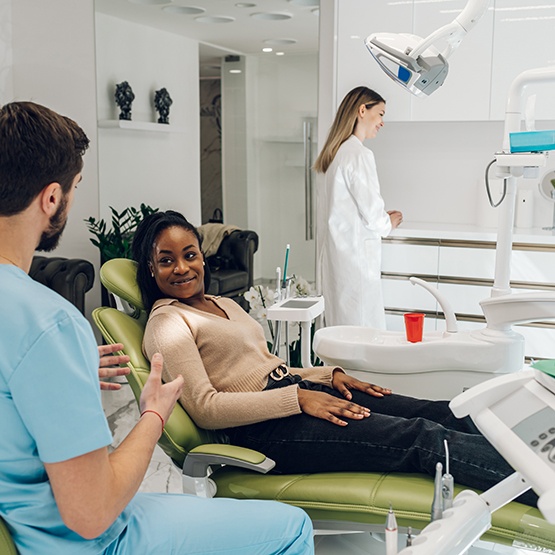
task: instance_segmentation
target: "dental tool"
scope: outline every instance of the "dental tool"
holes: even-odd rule
[[[387,516],[385,528],[386,555],[397,555],[398,551],[398,544],[397,540],[398,536],[398,530],[397,525],[396,518],[391,505]]]
[[[278,266],[276,269],[276,302],[279,302],[281,299],[281,268]]]
[[[436,470],[434,482],[434,493],[432,505],[431,510],[431,520],[433,521],[441,519],[443,515],[443,507],[442,484],[442,474],[443,466],[441,462],[436,463]]]
[[[285,259],[284,263],[283,274],[282,284],[282,288],[285,289],[287,284],[287,273],[288,261],[290,249],[290,244],[287,244],[286,247]]]
[[[412,546],[413,537],[412,534],[412,527],[409,526],[407,529],[406,547],[408,547]]]
[[[453,476],[449,473],[449,452],[447,440],[444,441],[446,460],[445,472],[442,477],[442,488],[443,510],[446,510],[452,507],[453,503],[454,487],[454,480]]]

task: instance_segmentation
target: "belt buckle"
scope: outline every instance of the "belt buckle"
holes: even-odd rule
[[[275,369],[270,372],[269,376],[275,381],[280,381],[284,379],[285,377],[289,375],[289,371],[288,367],[281,365]]]

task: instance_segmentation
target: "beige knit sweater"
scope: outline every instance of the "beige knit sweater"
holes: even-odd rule
[[[300,413],[296,385],[264,391],[270,372],[285,362],[268,351],[262,327],[231,299],[208,296],[227,314],[225,318],[193,308],[174,299],[163,299],[156,302],[152,309],[147,325],[143,342],[144,353],[150,359],[156,351],[162,353],[164,360],[164,380],[168,381],[180,374],[184,377],[184,387],[180,402],[197,425],[206,429],[220,429],[239,426]],[[311,381],[331,386],[334,367],[317,367],[305,369],[294,369],[291,371]]]

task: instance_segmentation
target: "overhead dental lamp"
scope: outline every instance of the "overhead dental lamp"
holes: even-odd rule
[[[448,73],[448,64],[447,59],[459,45],[464,37],[475,25],[485,12],[491,0],[469,0],[464,9],[454,21],[433,32],[427,38],[422,38],[416,35],[404,33],[376,33],[367,37],[365,41],[366,46],[374,58],[389,77],[412,93],[418,96],[428,96],[442,85]],[[441,52],[433,45],[440,39],[446,40],[447,44],[446,48]]]

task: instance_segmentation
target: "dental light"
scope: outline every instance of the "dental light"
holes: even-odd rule
[[[417,96],[428,96],[442,85],[448,73],[448,64],[447,59],[459,45],[464,37],[475,25],[487,9],[490,0],[469,0],[462,12],[453,22],[438,29],[424,39],[416,35],[404,33],[375,33],[366,38],[365,43],[371,54],[388,76]],[[447,43],[446,47],[441,53],[434,45],[439,39],[444,39]]]

